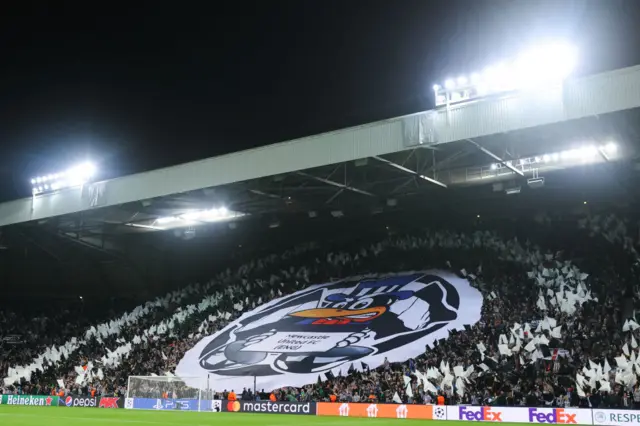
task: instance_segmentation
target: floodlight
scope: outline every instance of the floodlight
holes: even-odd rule
[[[219,208],[214,208],[207,210],[197,210],[188,212],[180,215],[181,216],[160,217],[154,221],[158,224],[167,224],[173,222],[181,221],[193,224],[193,222],[213,222],[231,219],[240,215],[238,212],[231,212],[225,207],[221,207]]]
[[[156,219],[156,223],[161,224],[165,224],[181,220],[177,217],[173,216],[168,216],[170,217],[161,217]]]
[[[197,220],[201,217],[202,213],[201,211],[196,211],[194,212],[190,212],[182,215],[181,218],[184,220],[189,221],[193,221]]]
[[[562,159],[568,159],[576,157],[577,151],[575,150],[568,150],[561,152],[560,155]]]
[[[495,170],[497,169],[497,165],[496,163],[492,163],[490,167],[492,169],[490,170]]]
[[[225,207],[218,208],[214,208],[203,212],[202,219],[209,221],[219,221],[234,218],[235,214],[231,212]]]
[[[44,174],[31,179],[31,182],[33,186],[32,193],[37,194],[47,191],[57,191],[66,188],[83,185],[91,180],[94,176],[96,172],[96,168],[94,164],[89,162],[85,162],[77,165],[63,172]]]
[[[204,221],[208,221],[215,220],[220,216],[217,209],[213,209],[200,211],[199,214],[198,219]]]
[[[438,84],[434,84],[433,86],[433,90],[436,92],[438,92],[440,90],[440,86]]]
[[[576,48],[567,43],[555,42],[537,46],[522,53],[513,60],[500,63],[485,69],[482,74],[474,73],[470,75],[471,86],[467,77],[461,76],[457,80],[447,79],[444,85],[445,93],[441,93],[440,86],[436,90],[436,105],[439,106],[453,102],[465,101],[491,94],[526,89],[543,87],[560,83],[572,73],[577,63],[578,56]],[[455,89],[465,87],[464,93]]]
[[[84,183],[94,175],[96,170],[95,166],[91,163],[87,162],[74,167],[67,171],[68,176],[71,181],[79,181]]]
[[[490,91],[499,91],[503,90],[503,85],[507,76],[508,72],[506,68],[505,64],[502,63],[497,65],[487,68],[484,72],[483,78],[487,85]]]
[[[488,94],[490,89],[487,83],[481,81],[476,85],[475,90],[476,88],[476,94],[479,96],[484,96]]]
[[[547,154],[546,153],[543,157],[543,161],[546,162],[547,162],[552,158]]]
[[[559,44],[557,43],[547,48],[548,65],[552,74],[555,74],[556,78],[561,79],[567,78],[574,70],[577,63],[577,52],[574,46],[566,44]]]
[[[592,158],[598,154],[598,149],[594,146],[586,146],[588,147],[584,147],[579,150],[579,154],[582,159],[588,159]]]
[[[612,154],[616,153],[618,148],[617,144],[613,142],[608,142],[604,147],[604,149],[607,153]]]
[[[561,82],[571,74],[576,66],[577,58],[576,49],[571,45],[564,43],[551,43],[539,46],[524,52],[519,56],[515,64],[515,71],[519,78],[520,86],[528,87]]]

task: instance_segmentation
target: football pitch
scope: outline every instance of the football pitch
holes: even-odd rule
[[[429,422],[433,426],[462,426],[463,421],[448,421],[426,420],[327,417],[268,414],[189,412],[127,410],[121,409],[114,410],[90,408],[44,407],[28,407],[6,406],[0,405],[0,425],[13,426],[72,426],[89,424],[99,426],[133,425],[184,426],[208,426],[213,425],[236,426],[296,426],[302,423],[306,426],[363,426],[368,424],[378,426],[395,426],[401,423]],[[503,425],[516,425],[513,423],[503,423]]]

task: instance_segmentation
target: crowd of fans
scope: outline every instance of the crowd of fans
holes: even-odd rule
[[[227,397],[231,391],[240,399],[315,400],[433,403],[442,396],[449,405],[459,403],[538,406],[640,407],[640,390],[636,384],[616,381],[615,362],[634,334],[640,340],[640,331],[622,331],[625,320],[634,319],[638,302],[638,260],[634,230],[626,221],[602,216],[575,221],[545,220],[508,234],[477,230],[469,232],[425,232],[409,235],[389,235],[380,241],[361,242],[338,250],[310,244],[251,262],[234,271],[225,271],[206,285],[193,286],[159,299],[148,312],[111,335],[87,338],[86,343],[58,361],[45,361],[44,367],[13,384],[0,384],[0,392],[26,394],[66,394],[125,395],[129,376],[163,375],[174,370],[181,358],[201,337],[211,335],[254,306],[313,284],[360,274],[381,273],[439,268],[465,276],[484,296],[481,321],[465,330],[451,332],[449,337],[426,349],[423,355],[402,363],[385,363],[374,370],[363,364],[339,374],[321,374],[316,382],[302,388],[215,390],[218,397]],[[74,337],[83,338],[90,324],[75,312],[65,310],[27,320],[12,313],[0,313],[0,377],[6,377],[10,367],[24,366],[52,344],[60,345]],[[542,290],[531,271],[551,270],[567,262],[584,273],[593,299],[581,304],[572,314],[564,311],[550,302],[542,309],[538,302]],[[562,328],[561,337],[552,337],[542,356],[533,360],[517,355],[503,355],[498,349],[500,335],[509,333],[511,325],[536,322],[552,316]],[[444,361],[450,366],[475,367],[462,389],[452,384],[441,386],[434,380],[435,391],[427,391],[419,375],[432,368],[439,369]],[[606,360],[613,368],[609,375],[610,389],[579,387],[575,377],[592,363],[603,364]],[[171,323],[170,329],[133,344],[116,363],[102,363],[109,352],[162,323]],[[200,310],[193,307],[212,294],[217,294],[217,302]],[[89,379],[77,384],[78,366],[89,367]],[[556,282],[562,291],[563,274],[556,274]],[[22,342],[16,346],[9,336],[21,336]],[[478,350],[479,342],[488,348],[484,354]],[[488,370],[477,368],[482,363]]]

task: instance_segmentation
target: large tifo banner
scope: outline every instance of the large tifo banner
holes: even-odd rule
[[[190,383],[188,377],[202,377],[210,375],[210,383],[215,383],[217,389],[232,389],[253,388],[255,376],[257,389],[272,389],[287,386],[301,386],[316,382],[320,373],[346,374],[350,367],[361,369],[363,363],[373,369],[381,365],[386,357],[391,362],[401,362],[424,353],[425,347],[442,338],[446,338],[452,329],[462,329],[479,321],[482,304],[481,293],[470,286],[469,282],[448,272],[438,271],[425,272],[361,279],[350,279],[328,284],[316,285],[270,302],[244,314],[218,333],[204,338],[184,355],[176,370],[176,375],[182,377],[189,386],[196,387],[203,385],[200,379]]]

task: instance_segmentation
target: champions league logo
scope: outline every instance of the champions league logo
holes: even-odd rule
[[[316,381],[319,373],[337,369],[346,373],[353,362],[360,361],[376,369],[388,355],[390,362],[401,361],[424,353],[425,346],[440,338],[446,338],[451,329],[462,329],[465,324],[472,325],[480,319],[482,296],[463,279],[442,271],[430,271],[422,273],[362,279],[353,279],[315,286],[272,301],[245,314],[221,331],[200,341],[179,363],[175,373],[182,377],[201,377],[208,374],[215,384],[229,388],[239,388],[253,385],[255,376],[259,387],[301,386]]]

